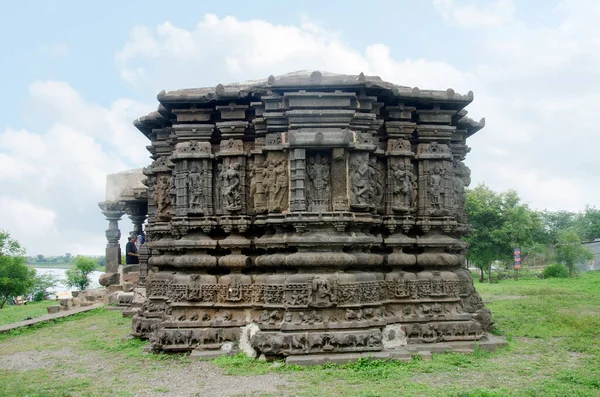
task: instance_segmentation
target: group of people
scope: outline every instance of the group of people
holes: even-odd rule
[[[141,246],[145,243],[145,236],[143,232],[138,235],[132,232],[126,245],[125,252],[125,256],[126,264],[139,264],[139,256],[138,251]]]

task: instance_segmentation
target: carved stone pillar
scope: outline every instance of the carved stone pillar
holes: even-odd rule
[[[131,202],[126,204],[125,212],[128,216],[133,224],[133,228],[132,233],[135,233],[136,236],[142,234],[143,230],[143,225],[147,217],[147,203],[141,202]]]
[[[109,223],[108,229],[105,232],[107,242],[105,254],[106,260],[106,273],[116,273],[121,262],[121,251],[119,242],[121,234],[118,224],[118,222],[124,214],[125,203],[121,202],[100,202],[99,206]]]
[[[305,184],[306,176],[306,150],[303,148],[297,148],[291,151],[290,156],[291,182],[291,211],[306,211],[306,188]]]

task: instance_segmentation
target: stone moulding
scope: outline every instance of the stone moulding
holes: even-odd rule
[[[147,251],[140,265],[147,294],[141,308],[133,318],[133,335],[151,340],[154,350],[175,351],[215,351],[232,342],[247,346],[257,355],[286,357],[359,354],[392,350],[401,346],[474,343],[487,340],[491,324],[490,314],[475,291],[470,273],[464,267],[467,246],[459,238],[470,230],[464,211],[465,188],[470,182],[470,171],[463,162],[469,150],[465,139],[485,126],[468,118],[464,109],[473,99],[473,94],[459,95],[452,90],[434,91],[393,85],[373,76],[340,75],[322,72],[299,72],[252,82],[158,93],[159,109],[133,123],[152,142],[148,147],[153,163],[145,169],[148,202]]]

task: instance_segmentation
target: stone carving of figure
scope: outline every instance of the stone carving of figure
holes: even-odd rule
[[[267,205],[271,208],[271,201],[273,200],[275,187],[275,167],[273,161],[265,161],[263,171],[263,182],[265,198]]]
[[[312,283],[312,287],[313,299],[315,303],[320,304],[333,302],[333,294],[331,286],[329,280],[321,277],[318,277],[313,279]]]
[[[360,158],[357,158],[352,161],[351,174],[350,178],[352,187],[351,191],[352,205],[367,208],[373,195],[372,192],[373,190],[369,180],[369,167],[366,161]]]
[[[329,199],[330,193],[329,179],[330,173],[330,166],[327,158],[317,154],[315,158],[310,160],[307,170],[312,189],[312,204],[313,210],[326,210]]]
[[[249,186],[250,184],[249,193],[249,207],[256,209],[259,205],[256,198],[257,194],[257,168],[258,168],[256,164],[252,164],[249,170]]]
[[[416,176],[415,178],[414,166],[412,163],[410,166],[410,172],[409,176],[411,180],[412,186],[411,208],[415,208],[417,207],[418,187],[418,182]]]
[[[241,209],[241,193],[240,195],[241,183],[239,169],[239,165],[236,161],[229,165],[229,168],[224,173],[224,177],[222,190],[223,200],[223,208],[229,211],[236,211]]]
[[[394,195],[394,199],[393,208],[398,210],[403,209],[408,209],[411,205],[413,201],[413,176],[412,171],[408,168],[404,162],[392,165],[392,169],[394,185],[393,191]]]
[[[373,196],[372,199],[373,205],[378,209],[381,205],[384,193],[383,174],[380,164],[377,161],[377,157],[371,157],[369,165],[369,181],[372,185],[372,192]]]
[[[441,210],[443,206],[443,198],[444,192],[443,181],[445,174],[445,170],[437,164],[433,168],[432,172],[429,176],[428,183],[430,202],[430,206],[434,209]]]
[[[163,175],[158,178],[156,186],[153,193],[153,199],[157,206],[157,214],[159,218],[168,218],[171,207],[172,202],[171,198],[172,190],[172,183],[171,178],[165,175]]]
[[[225,178],[226,168],[225,170],[222,164],[218,164],[217,167],[217,171],[215,175],[216,177],[215,189],[216,193],[216,203],[219,207],[222,202],[223,192],[223,186],[225,182]]]
[[[287,206],[288,196],[288,184],[287,165],[285,160],[280,160],[275,164],[273,172],[274,178],[272,201],[270,204],[270,210],[275,211],[280,211],[284,210]]]
[[[462,209],[464,207],[465,197],[465,186],[463,180],[463,178],[459,175],[454,176],[453,186],[455,206]]]
[[[189,174],[187,179],[189,192],[189,205],[190,209],[202,209],[204,205],[204,199],[202,183],[202,179],[198,169],[195,165],[191,170]]]
[[[240,301],[242,298],[242,285],[239,280],[235,279],[234,278],[229,284],[227,292],[227,300],[230,301]]]

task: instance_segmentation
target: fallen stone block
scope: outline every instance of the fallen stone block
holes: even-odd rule
[[[120,277],[119,273],[104,273],[99,277],[99,281],[100,285],[105,286],[116,285],[120,284]]]
[[[49,306],[48,305],[47,310],[49,314],[54,314],[59,312],[61,308],[61,306]]]

